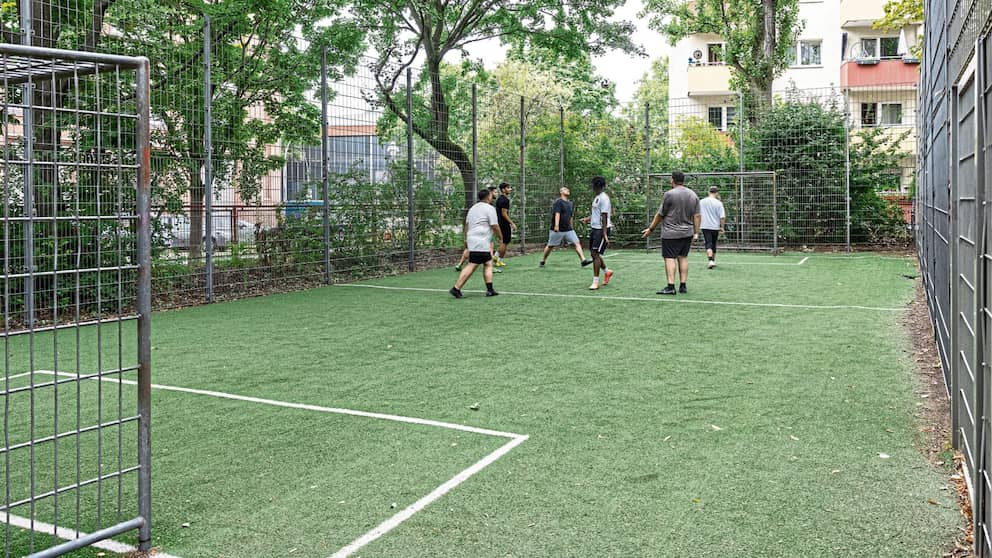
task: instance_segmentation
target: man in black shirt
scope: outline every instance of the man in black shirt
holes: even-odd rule
[[[538,267],[543,267],[553,247],[572,244],[579,258],[582,266],[585,267],[593,262],[585,258],[581,245],[573,226],[573,220],[574,208],[572,203],[569,199],[570,191],[567,187],[561,187],[560,192],[560,198],[555,201],[552,208],[551,223],[547,245],[544,250],[543,256]]]
[[[508,196],[512,191],[510,184],[504,182],[499,185],[500,195],[495,204],[498,217],[499,225],[502,235],[502,239],[499,246],[495,264],[496,268],[505,266],[503,259],[506,255],[508,247],[512,237],[512,231],[516,230],[516,226],[510,217],[510,200]]]

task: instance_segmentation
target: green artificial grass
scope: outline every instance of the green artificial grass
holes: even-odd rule
[[[914,376],[900,319],[913,290],[914,263],[904,258],[831,255],[807,254],[721,254],[713,271],[694,253],[687,295],[663,298],[653,293],[665,284],[658,254],[624,251],[606,260],[616,272],[611,283],[594,293],[587,290],[591,275],[569,251],[559,251],[539,270],[537,256],[514,257],[494,280],[501,297],[483,298],[481,270],[469,281],[463,301],[446,294],[457,274],[450,268],[364,282],[409,291],[338,286],[155,314],[153,325],[153,382],[281,401],[425,418],[526,435],[529,439],[358,553],[362,556],[935,556],[948,546],[962,521],[953,495],[913,443],[916,430]],[[327,556],[505,444],[507,438],[158,390],[153,392],[154,542],[166,552],[180,556]],[[96,362],[96,334],[85,330],[78,357],[84,368]],[[51,367],[51,336],[37,335],[35,369]],[[11,340],[12,373],[28,365],[26,339]],[[75,341],[69,336],[59,343],[61,370],[76,365]],[[102,362],[116,364],[116,335],[103,339]],[[84,382],[79,396],[85,408],[97,401],[94,382]],[[59,424],[75,420],[75,386],[59,400],[72,410]],[[124,328],[125,360],[133,358],[134,324]],[[60,444],[60,455],[75,463],[75,439]],[[125,507],[133,511],[133,476],[123,487]],[[14,537],[12,556],[26,552],[23,532]],[[24,466],[19,461],[12,484],[23,490]],[[11,428],[24,436],[23,406]],[[52,430],[52,417],[39,416],[36,428]],[[82,462],[93,465],[97,450],[84,448]],[[104,383],[114,410],[118,386]],[[41,505],[38,519],[51,521],[51,506]],[[83,505],[83,530],[96,524]],[[52,485],[49,462],[38,483]],[[35,408],[51,410],[53,403],[40,396]],[[80,496],[84,504],[95,501],[92,490]]]

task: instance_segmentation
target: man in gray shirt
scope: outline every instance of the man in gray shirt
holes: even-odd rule
[[[663,224],[662,229],[662,251],[665,262],[667,281],[667,286],[656,294],[669,295],[676,295],[674,283],[676,267],[680,277],[679,293],[687,293],[686,283],[688,272],[688,256],[692,241],[697,239],[700,228],[700,210],[699,199],[695,192],[684,187],[684,173],[675,170],[671,176],[672,188],[664,194],[662,203],[650,226],[642,231],[642,237],[647,238],[659,224]]]

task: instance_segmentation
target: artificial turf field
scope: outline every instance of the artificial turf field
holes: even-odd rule
[[[607,262],[617,273],[599,292],[587,291],[591,275],[570,252],[558,251],[541,270],[536,256],[515,257],[495,280],[498,298],[483,297],[481,270],[467,283],[463,301],[446,294],[457,275],[451,268],[155,314],[153,326],[153,399],[153,533],[155,545],[174,557],[331,556],[345,548],[362,557],[487,556],[938,556],[963,524],[945,472],[930,466],[914,443],[921,426],[915,418],[914,374],[900,322],[914,289],[912,259],[877,255],[719,254],[717,269],[705,270],[705,257],[693,253],[688,295],[655,296],[664,281],[660,256],[642,251],[612,252]],[[61,424],[75,421],[75,397],[90,409],[97,399],[133,401],[134,386],[90,381],[60,392]],[[28,406],[11,400],[11,438],[26,436]],[[62,479],[75,479],[75,440],[60,445]],[[84,367],[96,361],[95,332],[84,331],[78,356]],[[13,528],[7,544],[13,557],[27,552],[29,531]],[[81,530],[94,530],[96,519],[85,510],[97,493],[92,486],[81,495]],[[75,492],[61,498],[60,525],[75,525]],[[120,485],[125,518],[133,516],[134,476]],[[24,340],[11,340],[12,373],[26,362]],[[24,462],[11,464],[13,492],[25,492]],[[60,344],[60,371],[77,357],[74,343]],[[95,452],[83,438],[82,469],[95,467]],[[116,480],[102,486],[104,506],[119,494]],[[38,485],[52,488],[52,466],[35,474]],[[37,416],[37,431],[51,433],[53,417]],[[54,520],[48,503],[34,510],[39,521]],[[38,394],[36,409],[53,408],[48,396]],[[51,536],[35,535],[35,549],[49,545]],[[35,370],[50,370],[53,364],[36,357]],[[133,347],[133,326],[125,329],[125,347]],[[390,416],[341,415],[344,409]],[[121,438],[129,444],[135,429],[124,427]],[[401,422],[403,416],[444,424]],[[39,449],[39,464],[53,456]]]

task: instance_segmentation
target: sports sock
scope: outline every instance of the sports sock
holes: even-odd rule
[[[594,276],[593,279],[593,284],[599,284],[600,280],[599,276]]]
[[[486,285],[487,291],[491,291],[490,292],[494,290],[493,283],[491,282],[487,282]]]
[[[672,289],[674,289],[674,284],[669,283],[668,285],[667,283],[667,288]]]
[[[681,282],[680,285],[680,289],[684,289],[686,288],[686,284],[685,282]]]

